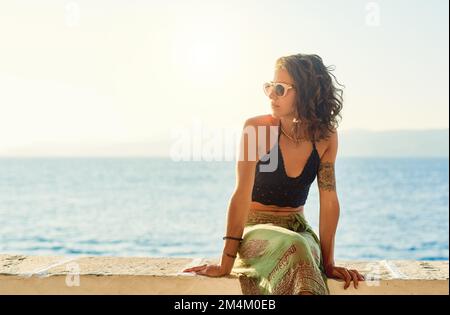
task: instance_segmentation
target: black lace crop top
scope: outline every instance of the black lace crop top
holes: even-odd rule
[[[307,161],[301,174],[297,177],[289,177],[286,173],[281,150],[279,145],[279,141],[281,133],[281,125],[279,125],[278,132],[278,140],[272,149],[261,158],[256,165],[254,186],[252,192],[252,201],[256,201],[266,205],[275,205],[281,207],[297,207],[305,204],[309,191],[310,186],[315,179],[320,162],[320,157],[316,148],[315,142],[313,142],[313,149]],[[276,153],[270,151],[274,149],[277,149],[277,154],[278,160],[274,160],[275,163],[270,164],[271,155]]]

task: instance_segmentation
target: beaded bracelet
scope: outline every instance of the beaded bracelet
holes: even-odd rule
[[[226,253],[224,254],[228,256],[228,257],[235,258],[237,257],[237,255],[233,255]]]
[[[243,242],[243,238],[239,238],[230,236],[225,236],[224,235],[223,240],[228,239],[237,240],[241,242],[242,240]]]

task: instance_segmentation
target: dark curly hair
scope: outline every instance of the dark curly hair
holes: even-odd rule
[[[293,79],[296,92],[295,115],[300,121],[301,129],[297,126],[300,124],[294,124],[295,127],[294,132],[298,139],[307,139],[311,141],[318,141],[322,139],[327,139],[330,135],[338,126],[338,119],[342,118],[340,113],[343,106],[343,90],[334,85],[332,78],[339,86],[344,87],[331,72],[334,68],[331,66],[326,67],[323,62],[321,57],[315,54],[297,54],[278,58],[276,62],[275,69],[285,69]]]

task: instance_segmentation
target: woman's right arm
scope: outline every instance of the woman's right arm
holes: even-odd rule
[[[258,142],[257,131],[257,117],[246,120],[240,139],[239,152],[237,156],[236,171],[236,186],[229,203],[226,224],[226,235],[238,238],[242,237],[244,228],[249,212],[254,179],[255,170],[258,158],[258,153],[257,146]],[[241,242],[226,238],[224,246],[220,265],[204,265],[192,267],[184,270],[184,272],[194,272],[201,275],[212,276],[214,277],[228,275],[232,270],[234,263],[234,258],[227,255],[236,256],[240,243]]]
[[[258,158],[258,153],[257,146],[258,142],[257,131],[257,126],[255,122],[256,118],[251,118],[245,121],[240,140],[239,153],[237,157],[236,170],[236,184],[235,189],[230,199],[228,206],[226,225],[226,236],[241,238],[243,234],[244,227],[248,217],[251,200],[252,191],[254,182],[255,170]],[[221,261],[221,267],[226,274],[231,273],[235,258],[228,256],[227,253],[235,257],[239,248],[240,242],[232,239],[225,239],[224,244]]]

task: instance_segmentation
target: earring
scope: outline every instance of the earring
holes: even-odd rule
[[[293,123],[297,123],[295,124],[300,123],[301,123],[301,120],[298,118],[293,118]]]

